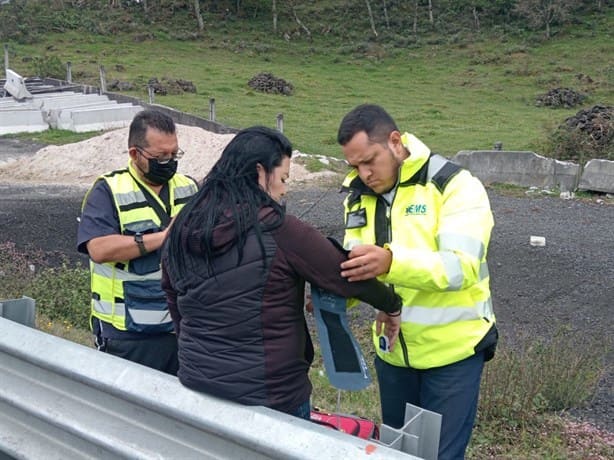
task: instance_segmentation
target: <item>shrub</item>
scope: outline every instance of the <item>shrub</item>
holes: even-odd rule
[[[546,155],[561,160],[569,160],[583,163],[591,159],[601,159],[614,160],[614,107],[600,105],[596,105],[589,109],[579,111],[575,116],[567,118],[564,123],[553,130],[549,136],[544,148]]]
[[[60,61],[59,57],[55,56],[42,56],[44,57],[34,59],[34,69],[37,75],[42,78],[49,77],[53,78],[64,79],[66,75],[66,69],[64,64]]]
[[[15,243],[11,242],[0,243],[0,298],[6,299],[21,298],[25,291],[36,275],[37,270],[42,266],[48,265],[45,255],[40,251],[33,251],[26,253],[17,249]]]
[[[64,263],[60,267],[43,269],[33,280],[25,294],[36,299],[37,311],[52,320],[59,320],[71,325],[76,328],[89,329],[89,271],[79,265],[71,267]]]
[[[567,328],[562,327],[549,339],[539,338],[528,341],[521,350],[513,350],[508,347],[500,347],[494,360],[486,365],[482,380],[478,418],[482,422],[493,420],[505,420],[512,426],[527,426],[537,419],[539,414],[581,406],[593,396],[604,371],[604,361],[608,346],[597,337],[589,341],[585,335],[571,333]]]
[[[89,271],[80,265],[70,266],[68,260],[60,255],[58,264],[58,254],[46,254],[41,251],[30,251],[26,252],[18,250],[13,242],[0,243],[0,298],[20,298],[24,295],[35,299],[37,312],[52,320],[58,320],[75,328],[88,329],[89,305]]]

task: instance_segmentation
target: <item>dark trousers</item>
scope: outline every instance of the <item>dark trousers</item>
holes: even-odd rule
[[[295,410],[291,412],[288,413],[291,415],[308,420],[310,420],[311,416],[311,405],[309,400],[308,400],[302,404]]]
[[[143,339],[132,340],[106,339],[104,347],[98,348],[108,353],[149,367],[176,376],[178,369],[177,344],[177,338],[175,334],[165,334],[157,335]]]
[[[376,357],[375,364],[380,390],[383,423],[394,428],[401,428],[405,421],[405,404],[409,403],[419,407],[442,415],[442,421],[438,460],[463,459],[470,438],[477,409],[480,381],[484,363],[484,354],[480,353],[459,362],[437,368],[422,370],[393,366]]]

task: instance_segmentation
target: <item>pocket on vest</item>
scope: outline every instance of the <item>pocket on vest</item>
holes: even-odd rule
[[[151,280],[147,281],[128,281],[124,282],[124,300],[126,311],[126,330],[147,333],[158,333],[169,332],[173,330],[172,320],[169,313],[165,296],[161,288],[159,280]]]
[[[158,271],[160,268],[160,250],[155,250],[143,256],[133,259],[129,263],[129,271],[138,275],[144,275]]]

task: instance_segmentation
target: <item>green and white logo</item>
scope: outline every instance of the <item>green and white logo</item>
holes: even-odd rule
[[[406,207],[405,211],[405,215],[407,216],[412,215],[426,215],[427,213],[427,205],[425,204],[411,204]]]

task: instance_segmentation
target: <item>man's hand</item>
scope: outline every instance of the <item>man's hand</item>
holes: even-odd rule
[[[389,271],[392,260],[392,253],[387,249],[374,245],[358,245],[353,247],[349,254],[349,259],[341,264],[341,276],[348,279],[348,281],[360,281],[374,278]]]
[[[390,316],[382,311],[378,311],[376,318],[376,334],[379,336],[382,332],[382,327],[384,333],[389,341],[389,351],[393,351],[396,342],[400,331],[401,321],[401,315],[394,316]]]

